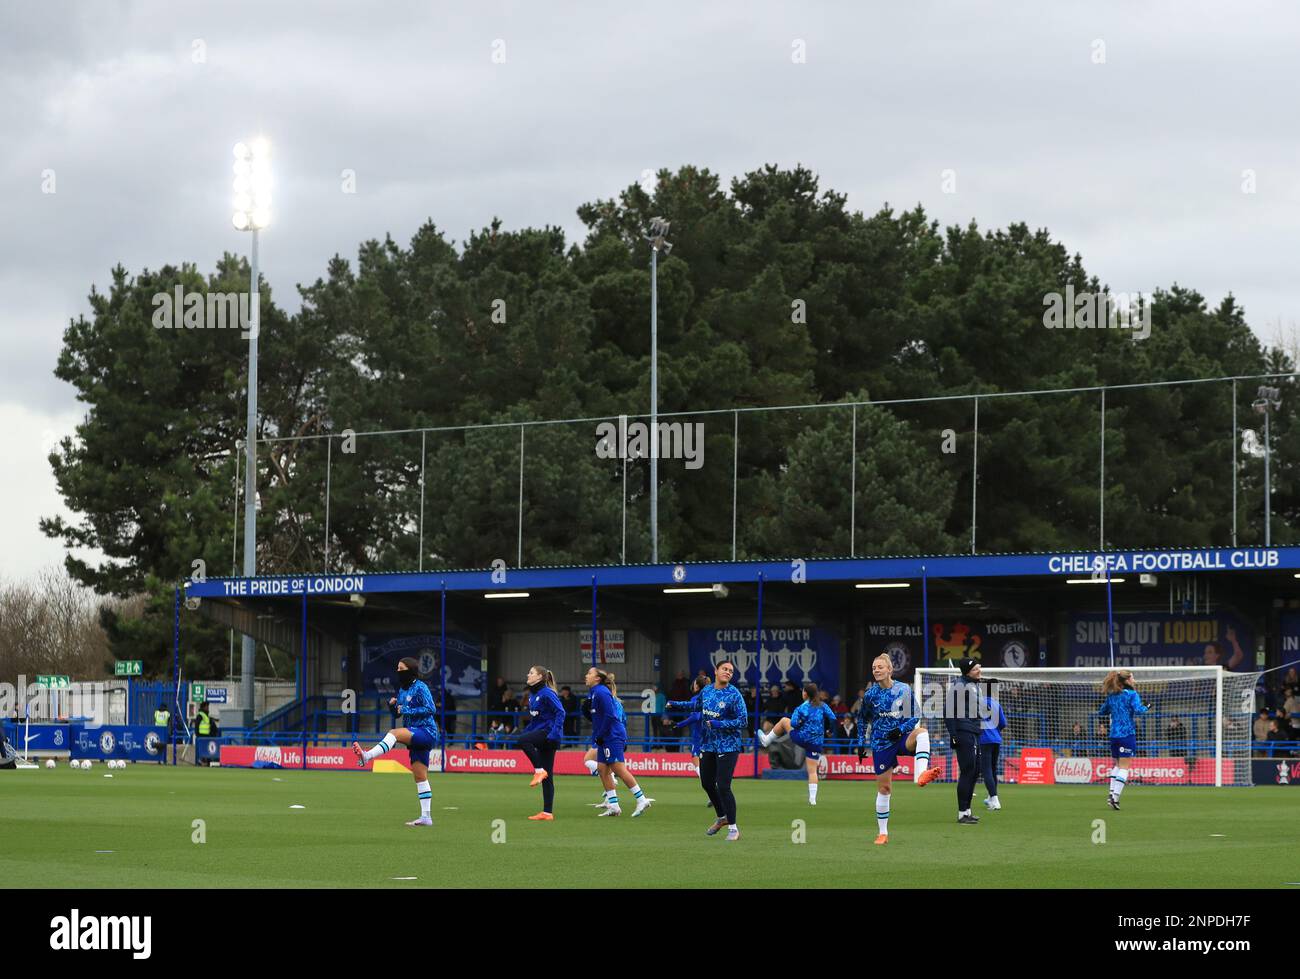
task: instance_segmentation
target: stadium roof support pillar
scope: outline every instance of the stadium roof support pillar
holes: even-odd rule
[[[446,772],[446,752],[447,748],[446,731],[445,690],[446,636],[446,583],[444,579],[441,583],[440,596],[440,648],[439,663],[440,685],[439,707],[440,721],[439,725],[442,748],[440,755],[440,768],[441,772]],[[485,687],[487,682],[485,677]]]
[[[926,566],[922,565],[921,569],[922,587],[923,633],[924,666],[928,668],[930,664],[930,645],[929,641],[930,635],[928,615],[928,580]]]
[[[304,771],[307,766],[306,762],[308,734],[307,730],[308,716],[307,706],[308,696],[308,688],[307,669],[308,665],[307,646],[307,596],[305,591],[301,597],[300,660],[298,672],[299,676],[299,700],[302,712],[302,742],[301,767]]]
[[[759,778],[759,745],[757,734],[761,729],[761,721],[762,691],[765,674],[763,653],[764,645],[763,638],[764,574],[759,572],[757,582],[757,636],[756,656],[758,668],[758,676],[755,684],[754,733],[751,737],[754,755],[754,778]]]
[[[178,586],[174,591],[173,661],[172,677],[175,693],[174,698],[176,710],[176,715],[170,724],[168,737],[172,756],[172,764],[176,765],[175,729],[180,716],[179,694],[180,684],[179,649],[179,637],[181,590]]]

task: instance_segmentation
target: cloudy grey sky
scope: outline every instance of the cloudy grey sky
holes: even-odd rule
[[[577,205],[614,194],[649,171],[691,163],[730,177],[765,163],[809,166],[861,211],[921,204],[943,223],[1047,227],[1116,291],[1144,291],[1176,282],[1196,287],[1214,303],[1232,291],[1265,341],[1300,317],[1297,253],[1300,165],[1295,156],[1298,7],[1284,3],[1131,2],[776,2],[527,3],[49,2],[0,5],[0,130],[8,136],[0,165],[0,335],[5,347],[0,413],[8,470],[0,486],[0,577],[20,576],[60,560],[60,547],[38,534],[36,520],[61,509],[44,454],[84,411],[52,371],[68,319],[87,310],[85,296],[119,261],[130,271],[190,260],[209,272],[221,253],[247,247],[229,220],[230,147],[258,131],[272,140],[276,186],[274,226],[263,235],[262,267],[281,306],[297,309],[296,285],[314,280],[335,252],[351,258],[360,240],[391,233],[402,242],[428,217],[458,240],[498,216],[509,226],[556,224],[578,234]],[[343,170],[356,173],[356,194],[341,192]],[[955,171],[955,193],[941,186],[944,170]],[[1247,170],[1254,172],[1255,193],[1242,192]]]

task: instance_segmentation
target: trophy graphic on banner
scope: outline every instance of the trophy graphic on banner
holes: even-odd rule
[[[783,683],[789,680],[789,671],[796,661],[796,653],[789,649],[788,645],[783,644],[782,648],[774,653],[775,664],[780,671],[779,683]]]
[[[750,667],[756,665],[758,654],[747,650],[742,645],[737,648],[732,656],[736,666],[736,680],[740,683],[747,682],[747,675]]]
[[[817,661],[817,652],[806,644],[799,650],[794,655],[796,663],[803,674],[802,679],[803,682],[810,682],[811,678],[811,672]]]

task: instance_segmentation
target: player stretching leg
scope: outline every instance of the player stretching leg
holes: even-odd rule
[[[789,717],[781,717],[769,733],[757,732],[757,738],[764,748],[788,734],[791,741],[806,751],[805,767],[807,771],[809,804],[816,807],[819,783],[818,770],[823,751],[826,726],[836,724],[835,713],[820,699],[818,685],[808,682],[803,685],[804,702],[799,705]]]
[[[605,790],[605,808],[598,816],[617,816],[622,814],[617,794],[615,775],[631,789],[637,806],[632,816],[639,816],[649,808],[654,800],[647,797],[625,765],[627,734],[623,709],[617,698],[611,675],[592,666],[585,676],[585,682],[592,692],[593,739],[596,745],[599,774]]]
[[[419,818],[407,822],[406,826],[431,826],[431,789],[428,777],[430,750],[439,740],[434,703],[429,687],[418,678],[418,659],[407,657],[400,660],[397,667],[397,680],[401,689],[395,698],[390,698],[390,706],[395,706],[400,719],[405,720],[405,726],[393,728],[371,749],[364,751],[356,740],[352,746],[359,767],[364,767],[367,762],[393,749],[398,743],[408,746],[412,772],[415,779],[421,814]]]
[[[686,718],[673,726],[677,728],[688,727],[690,731],[690,753],[702,786],[706,792],[706,806],[713,806],[713,801],[704,784],[700,760],[702,751],[702,716],[698,707],[698,695],[710,683],[705,677],[697,676],[693,683],[693,700],[682,702],[671,701],[666,704],[666,709],[679,710],[692,710]]]
[[[866,690],[859,713],[857,730],[858,756],[861,761],[867,750],[866,732],[870,726],[870,749],[877,781],[876,812],[878,830],[875,845],[885,845],[888,841],[888,822],[890,815],[893,771],[899,754],[912,753],[916,760],[916,785],[925,786],[937,776],[937,769],[928,768],[930,741],[928,732],[920,726],[919,705],[908,686],[892,679],[892,662],[888,654],[881,654],[872,663],[873,684]]]
[[[1136,752],[1136,738],[1134,715],[1147,712],[1151,705],[1143,702],[1133,687],[1133,673],[1129,670],[1112,670],[1105,678],[1102,685],[1102,692],[1107,697],[1097,712],[1099,716],[1109,715],[1111,719],[1109,732],[1111,753],[1114,764],[1112,768],[1107,804],[1114,810],[1120,810],[1119,798],[1126,784],[1128,776],[1128,760],[1134,757]]]
[[[543,809],[527,819],[535,821],[553,821],[555,755],[563,738],[564,707],[557,693],[554,678],[551,671],[536,665],[530,668],[526,677],[526,685],[529,692],[529,706],[530,720],[525,731],[518,740],[518,746],[528,757],[534,768],[534,774],[529,787],[542,785]]]

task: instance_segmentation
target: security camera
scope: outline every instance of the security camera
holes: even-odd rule
[[[721,583],[716,583],[712,585],[712,592],[715,598],[722,599],[726,598],[729,594],[729,590],[725,584]]]
[[[198,610],[202,600],[196,596],[190,596],[185,598],[185,606],[187,610],[194,611]]]

